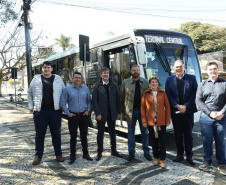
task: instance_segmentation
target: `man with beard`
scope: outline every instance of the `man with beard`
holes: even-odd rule
[[[101,70],[100,74],[101,78],[100,81],[95,83],[93,87],[92,98],[92,103],[94,111],[96,115],[97,123],[98,127],[97,144],[98,145],[97,156],[96,161],[99,161],[101,159],[103,150],[103,138],[105,129],[105,125],[106,121],[107,121],[110,138],[111,146],[111,155],[118,157],[123,157],[117,152],[116,147],[116,140],[115,125],[116,119],[120,119],[121,109],[120,98],[118,89],[116,83],[112,82],[110,78],[109,77],[109,69],[105,67],[104,66]]]
[[[143,146],[144,156],[147,160],[151,161],[152,159],[149,148],[148,136],[149,136],[147,128],[143,127],[141,120],[141,113],[140,109],[141,105],[141,100],[143,92],[147,90],[149,86],[147,80],[141,77],[140,76],[140,70],[138,65],[135,64],[131,66],[130,74],[131,72],[131,77],[123,81],[121,87],[121,100],[123,104],[123,110],[126,116],[126,120],[128,125],[128,146],[129,154],[128,161],[130,161],[134,159],[135,155],[135,127],[137,120],[138,120],[141,132]]]

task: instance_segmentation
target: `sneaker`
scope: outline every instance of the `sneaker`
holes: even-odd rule
[[[165,168],[165,160],[160,160],[160,166],[161,168]]]
[[[144,157],[149,161],[153,160],[152,159],[151,155],[149,154],[144,154]]]
[[[62,156],[56,156],[57,161],[60,162],[64,162],[64,157]]]
[[[159,164],[159,159],[158,158],[154,158],[154,160],[153,164],[156,166],[160,165]]]
[[[204,170],[208,169],[207,168],[212,166],[212,165],[204,162],[203,164],[199,166],[199,169]]]
[[[219,165],[221,166],[217,166],[219,167],[217,168],[221,174],[226,175],[226,165]]]
[[[41,162],[42,158],[34,158],[33,163],[32,161],[32,165],[37,165]]]

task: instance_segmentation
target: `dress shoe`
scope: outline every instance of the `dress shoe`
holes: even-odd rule
[[[98,161],[102,158],[102,154],[98,154],[96,158],[96,161]]]
[[[144,154],[144,157],[149,161],[153,160],[152,159],[151,155],[149,154]]]
[[[69,164],[73,164],[76,159],[76,156],[70,156],[70,159]]]
[[[42,159],[43,158],[34,158],[33,163],[32,161],[32,165],[38,165]]]
[[[189,164],[194,166],[195,164],[195,162],[194,162],[192,157],[187,157],[186,160]]]
[[[60,162],[64,162],[64,157],[62,156],[56,156],[57,161]]]
[[[111,155],[121,158],[123,158],[123,156],[116,151],[112,152],[111,151]]]
[[[83,154],[83,158],[89,160],[89,161],[93,161],[93,160],[90,156],[89,154]]]
[[[184,157],[181,155],[177,155],[176,158],[173,159],[173,162],[180,162],[184,160]]]
[[[135,155],[131,153],[130,153],[127,160],[130,161],[132,161],[134,159]]]

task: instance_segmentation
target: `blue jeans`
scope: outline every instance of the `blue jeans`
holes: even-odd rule
[[[135,136],[134,131],[135,133],[135,127],[137,120],[138,120],[140,128],[142,140],[143,147],[142,148],[144,152],[144,154],[150,154],[150,149],[148,148],[149,144],[148,139],[149,139],[148,135],[149,137],[148,129],[144,127],[143,126],[141,120],[141,114],[140,110],[133,110],[132,119],[132,123],[128,123],[128,149],[130,154],[135,154]]]
[[[203,113],[201,113],[200,118],[200,125],[203,142],[204,156],[204,161],[209,164],[213,163],[212,162],[213,148],[213,139],[215,140],[216,154],[216,158],[218,165],[226,165],[225,148],[225,142],[224,137],[225,139],[226,121],[226,116],[225,116],[220,120],[216,120],[212,119],[207,115]]]
[[[40,112],[36,111],[33,113],[33,117],[34,121],[36,134],[35,139],[35,157],[42,158],[44,150],[44,141],[47,128],[48,124],[49,126],[52,138],[52,143],[54,147],[55,153],[56,156],[60,156],[62,155],[61,146],[61,123],[62,111],[58,110],[41,110]]]

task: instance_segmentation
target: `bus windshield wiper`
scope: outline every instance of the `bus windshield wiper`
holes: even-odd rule
[[[188,48],[185,44],[182,49],[182,51],[180,55],[180,59],[183,61],[183,59],[185,51],[183,50],[186,50],[186,55],[184,63],[185,66],[187,66],[186,63],[187,65],[188,57]]]
[[[169,76],[171,76],[171,69],[169,63],[165,54],[162,48],[159,43],[154,44],[156,45],[155,50],[156,48],[157,56],[158,56],[163,67],[165,71],[169,73]],[[164,61],[163,61],[161,57],[160,53],[160,51],[163,57]]]

